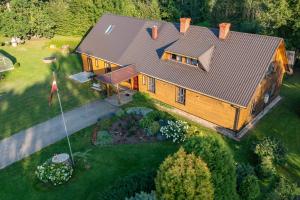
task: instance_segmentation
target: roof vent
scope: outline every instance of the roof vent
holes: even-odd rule
[[[112,31],[114,27],[114,25],[109,25],[105,32],[105,34],[109,35]]]
[[[230,30],[231,24],[229,23],[223,23],[219,24],[219,39],[224,40],[226,39]]]
[[[186,33],[186,32],[190,26],[191,18],[180,18],[180,33]]]
[[[155,40],[157,39],[158,35],[158,28],[155,24],[152,28],[152,39]]]

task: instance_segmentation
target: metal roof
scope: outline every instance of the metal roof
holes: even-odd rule
[[[238,106],[245,107],[248,105],[259,83],[263,78],[268,67],[280,43],[284,39],[275,37],[230,31],[226,40],[219,40],[218,35],[218,30],[209,28],[191,25],[187,33],[183,34],[179,33],[179,24],[160,21],[151,21],[141,20],[134,18],[108,14],[103,16],[100,20],[79,46],[77,51],[83,53],[124,65],[134,64],[137,71],[200,93]],[[203,62],[208,67],[208,71],[195,67],[171,61],[165,61],[160,58],[166,49],[176,49],[184,54],[194,54],[200,56],[211,46],[214,47],[209,60],[204,58]],[[114,24],[115,28],[110,35],[111,39],[102,36],[104,32],[109,24]],[[158,37],[155,41],[151,37],[151,27],[155,25],[158,26]]]
[[[112,71],[112,72],[101,75],[100,75],[96,78],[102,82],[110,84],[117,84],[127,80],[133,77],[138,75],[138,73],[136,70],[135,66],[131,65],[129,66],[123,67],[117,70]]]

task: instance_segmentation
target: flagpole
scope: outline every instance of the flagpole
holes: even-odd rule
[[[67,128],[65,120],[64,113],[62,107],[61,101],[58,89],[58,87],[56,91],[57,93],[58,99],[60,107],[62,118],[64,126],[65,133],[67,138],[69,148],[72,164],[74,167],[75,165],[75,163],[74,162],[72,150],[70,142]],[[55,73],[53,70],[53,76],[55,80]]]

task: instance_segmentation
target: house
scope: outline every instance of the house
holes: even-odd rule
[[[151,21],[121,16],[107,14],[102,16],[100,20],[88,34],[76,50],[82,57],[84,71],[92,71],[98,75],[98,80],[107,85],[118,85],[142,92],[148,93],[151,97],[191,114],[233,131],[238,131],[244,126],[278,95],[287,64],[287,60],[284,40],[281,38],[231,31],[229,23],[220,23],[218,30],[199,26],[190,25],[191,18],[181,18],[179,23],[172,23],[161,21]]]

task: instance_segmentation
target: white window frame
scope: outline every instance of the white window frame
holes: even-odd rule
[[[186,96],[186,90],[185,88],[177,87],[176,102],[181,104],[185,104]]]
[[[198,61],[195,59],[191,59],[191,65],[196,66],[198,66]],[[196,64],[193,63],[195,60]]]
[[[177,63],[178,62],[182,62],[182,56],[177,55],[176,58]]]
[[[192,65],[191,64],[191,58],[186,57],[186,64]]]
[[[142,75],[142,84],[145,85],[146,85],[146,76],[144,75]]]
[[[154,93],[155,93],[156,86],[156,82],[155,84],[156,81],[155,78],[151,77],[148,77],[148,91]]]

